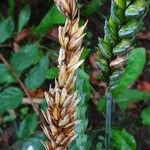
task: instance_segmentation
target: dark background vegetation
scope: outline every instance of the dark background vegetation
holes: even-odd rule
[[[58,76],[57,62],[59,47],[57,30],[59,25],[63,25],[65,20],[65,19],[57,10],[52,0],[0,0],[0,150],[8,150],[12,149],[17,150],[43,150],[43,147],[39,141],[45,139],[40,127],[39,116],[32,106],[31,101],[33,101],[38,109],[44,109],[46,105],[44,99],[44,91],[48,91],[49,84],[54,84],[54,79]],[[146,49],[142,53],[138,52],[133,54],[133,66],[129,66],[129,68],[133,69],[132,74],[127,74],[128,76],[132,76],[132,81],[126,85],[129,89],[123,91],[121,95],[117,95],[114,99],[120,100],[120,104],[118,101],[114,101],[113,105],[112,122],[113,132],[111,140],[112,140],[112,149],[117,150],[150,150],[150,102],[148,101],[150,98],[150,17],[150,11],[148,11],[148,15],[145,17],[143,26],[141,30],[138,34],[135,41],[136,47],[142,47]],[[100,72],[96,64],[96,59],[94,53],[98,43],[98,37],[103,37],[104,29],[103,29],[105,20],[109,16],[110,8],[110,0],[80,0],[78,6],[81,11],[81,25],[88,19],[87,33],[84,42],[84,52],[81,57],[86,59],[86,61],[77,72],[78,80],[77,89],[80,89],[79,85],[82,86],[81,91],[84,96],[84,106],[86,113],[82,112],[80,118],[83,122],[78,130],[81,139],[77,138],[78,140],[72,144],[70,148],[71,150],[76,149],[77,145],[81,145],[87,149],[94,150],[103,149],[104,145],[105,104],[103,96],[106,88],[105,83],[101,81]],[[134,63],[138,62],[137,68],[137,71],[134,71]],[[86,127],[87,117],[88,119],[88,124],[85,132],[87,136],[83,134]],[[82,108],[79,108],[79,112],[83,109]]]

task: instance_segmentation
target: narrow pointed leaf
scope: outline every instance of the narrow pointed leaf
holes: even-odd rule
[[[12,18],[9,18],[5,20],[0,24],[0,43],[2,43],[6,41],[7,39],[11,37],[14,30],[14,20],[13,22]]]
[[[50,30],[54,25],[58,25],[64,23],[65,21],[64,15],[63,17],[60,12],[59,12],[55,6],[52,6],[44,17],[36,28],[33,29],[34,34],[39,35],[39,34],[43,34]]]
[[[30,18],[31,12],[30,6],[28,5],[26,5],[21,11],[19,15],[19,20],[18,27],[18,31],[19,33],[28,22]]]

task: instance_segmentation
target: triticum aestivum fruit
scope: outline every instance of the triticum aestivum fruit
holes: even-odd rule
[[[82,64],[84,60],[80,60],[80,56],[83,50],[82,45],[82,41],[85,34],[83,32],[86,25],[79,27],[79,13],[76,7],[77,0],[55,0],[56,5],[62,14],[67,17],[66,22],[64,27],[59,26],[59,41],[61,45],[58,61],[58,67],[60,71],[59,73],[58,80],[55,81],[55,86],[53,89],[50,85],[49,93],[45,92],[45,96],[48,106],[45,112],[42,113],[46,121],[42,126],[44,132],[48,139],[48,141],[43,143],[46,150],[66,150],[69,144],[76,136],[74,131],[74,127],[77,122],[75,108],[79,101],[78,93],[73,91],[76,78],[75,77],[75,72],[78,67]]]

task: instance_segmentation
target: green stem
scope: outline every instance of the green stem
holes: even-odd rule
[[[105,126],[106,130],[105,135],[105,148],[106,150],[110,150],[110,143],[111,129],[111,116],[112,102],[112,95],[108,90],[105,95],[106,97],[106,122]]]

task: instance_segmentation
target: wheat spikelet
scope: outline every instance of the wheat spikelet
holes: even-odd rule
[[[74,131],[74,127],[78,122],[76,119],[76,115],[75,108],[79,101],[78,93],[73,91],[76,78],[74,74],[77,68],[82,64],[84,60],[80,60],[80,56],[83,50],[82,46],[82,42],[84,35],[83,31],[86,25],[79,27],[79,13],[76,7],[76,0],[55,0],[56,5],[63,15],[67,16],[66,22],[64,27],[59,27],[59,41],[61,45],[58,61],[58,67],[60,71],[59,73],[58,80],[55,81],[55,87],[52,89],[50,85],[49,93],[45,93],[45,96],[48,106],[45,112],[42,112],[44,117],[46,121],[42,126],[44,132],[48,139],[48,141],[43,143],[46,150],[63,150],[67,149],[68,145],[76,136]]]

